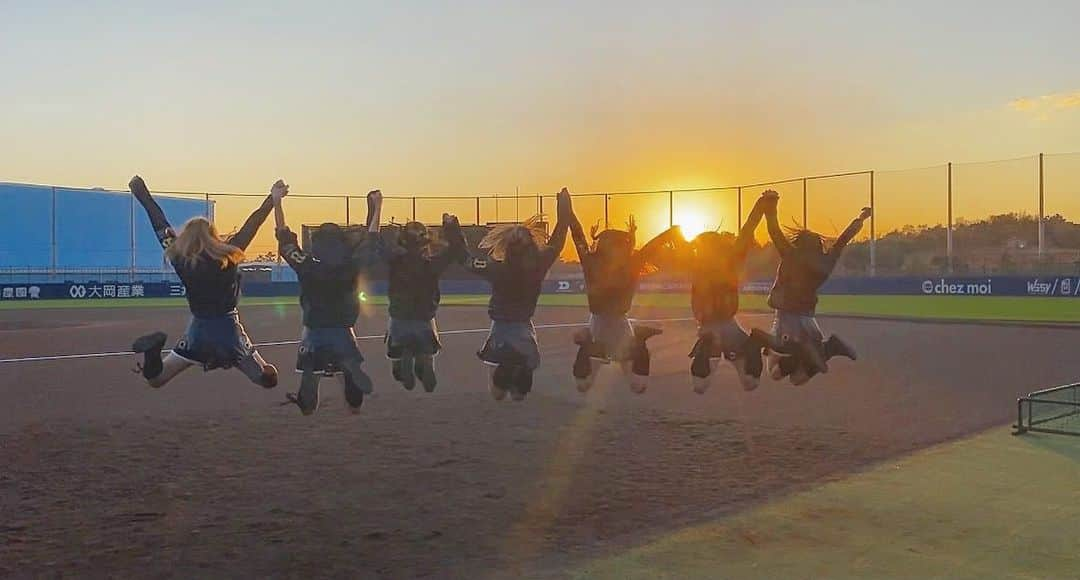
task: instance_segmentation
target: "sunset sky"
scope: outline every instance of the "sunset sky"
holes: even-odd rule
[[[578,191],[654,189],[722,185],[841,170],[902,168],[1080,150],[1080,4],[1073,2],[382,2],[299,3],[218,2],[0,2],[0,135],[0,180],[117,188],[138,171],[156,188],[261,192],[279,175],[289,179],[295,192],[363,192],[376,185],[389,193],[475,193],[555,190],[565,184]]]

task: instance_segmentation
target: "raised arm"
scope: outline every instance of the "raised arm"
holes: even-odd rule
[[[864,207],[858,217],[854,219],[844,231],[839,236],[829,251],[831,257],[838,259],[843,250],[850,241],[860,232],[864,222],[872,216],[872,210],[868,207]]]
[[[572,201],[568,202],[569,210],[567,213],[569,221],[568,227],[580,262],[584,262],[589,253],[589,243],[579,219],[572,207]],[[560,194],[565,191],[569,198],[569,193],[567,189],[563,188]]]
[[[563,250],[570,224],[573,220],[571,196],[566,188],[563,188],[558,195],[557,200],[557,220],[547,244],[547,250],[550,254],[550,260],[553,264]]]
[[[465,256],[467,252],[466,241],[457,217],[450,214],[443,214],[442,225],[442,235],[448,245],[431,257],[431,264],[436,273],[440,275],[452,262],[460,262]]]
[[[365,224],[366,228],[363,241],[353,246],[352,260],[354,265],[360,269],[373,267],[377,262],[388,259],[390,251],[380,230],[380,221],[382,205],[382,195],[380,190],[371,190],[367,196],[367,215]],[[395,243],[392,247],[396,247]]]
[[[284,181],[279,179],[271,188],[271,198],[274,206],[275,224],[275,230],[279,231],[284,229],[288,229],[284,214],[282,200],[288,193],[289,186]]]
[[[683,238],[680,226],[676,225],[658,235],[648,242],[639,250],[638,254],[643,261],[651,263],[655,263],[657,253],[663,248],[667,246],[676,246]]]
[[[746,251],[754,240],[756,230],[762,219],[765,215],[768,207],[775,206],[778,196],[777,192],[767,191],[757,200],[746,220],[740,229],[736,242],[736,248],[741,253]]]
[[[164,213],[160,207],[152,197],[144,181],[140,176],[136,175],[129,181],[129,189],[145,210],[156,236],[163,247],[168,247],[175,238],[175,234]]]
[[[778,204],[779,196],[772,190],[765,191],[762,197],[773,200],[765,206],[765,217],[769,234],[780,255],[783,256],[791,252],[793,248],[791,244],[785,235],[779,223],[778,216]]]
[[[237,233],[227,240],[227,243],[243,250],[249,246],[254,237],[269,215],[274,206],[272,195],[268,195],[260,206],[250,215]]]
[[[381,191],[377,189],[369,192],[367,196],[367,206],[368,212],[366,220],[367,231],[370,233],[378,233],[380,228],[381,213],[383,202],[383,197]]]

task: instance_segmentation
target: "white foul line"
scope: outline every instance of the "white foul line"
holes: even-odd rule
[[[0,364],[88,359],[128,356],[136,353],[129,351],[117,352],[91,353],[26,357],[0,359]],[[489,327],[475,329],[463,329],[439,331],[439,336],[470,334],[489,332]],[[535,325],[537,330],[582,327],[588,323],[552,323]],[[300,340],[288,340],[254,343],[254,347],[268,347],[292,345],[300,344]],[[630,319],[636,322],[653,323],[694,321],[694,318],[685,318],[647,319]],[[356,340],[381,340],[385,339],[385,334],[358,336]],[[171,351],[165,349],[166,353]]]

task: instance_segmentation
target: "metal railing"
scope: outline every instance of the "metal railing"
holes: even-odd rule
[[[1017,421],[1014,427],[1014,434],[1034,432],[1080,436],[1080,384],[1069,384],[1033,392],[1017,400]]]

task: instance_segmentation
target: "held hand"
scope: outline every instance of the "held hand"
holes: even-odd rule
[[[457,216],[452,214],[444,213],[442,217],[442,222],[444,226],[449,226],[458,225],[458,220]]]
[[[864,221],[872,217],[873,213],[872,208],[868,207],[864,207],[861,211],[859,218],[860,220]]]
[[[129,189],[133,192],[139,191],[137,192],[147,191],[148,189],[142,177],[138,175],[134,175],[129,182]]]
[[[764,204],[764,208],[767,214],[776,214],[778,210],[779,194],[773,190],[767,190],[762,193],[761,199]]]
[[[383,196],[381,190],[376,189],[369,192],[367,196],[370,201],[377,203],[381,203]]]
[[[278,179],[271,187],[271,195],[275,201],[279,201],[283,198],[288,195],[289,187],[282,179]]]
[[[561,220],[569,219],[572,214],[572,200],[571,195],[567,188],[563,187],[557,195],[557,204],[558,218]]]
[[[636,232],[637,228],[636,220],[633,214],[631,214],[628,219],[627,225],[628,227],[628,231],[632,234]]]

